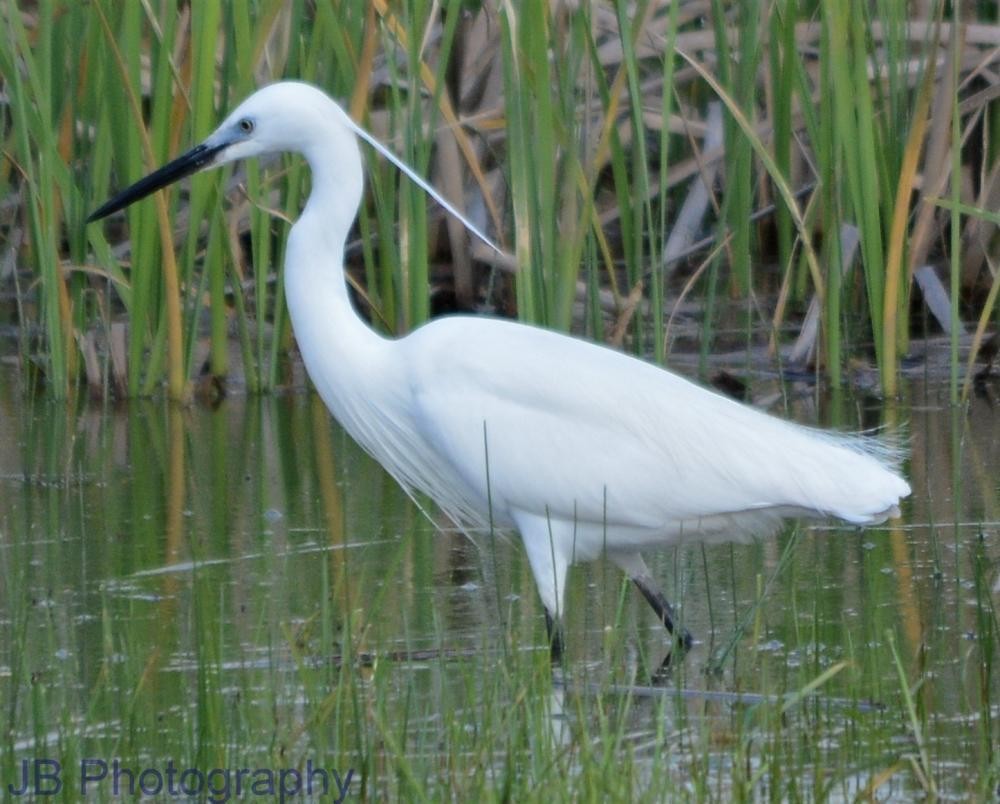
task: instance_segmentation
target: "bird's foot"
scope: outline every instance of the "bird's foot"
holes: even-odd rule
[[[650,685],[657,686],[665,684],[670,678],[676,664],[683,660],[693,643],[692,637],[687,630],[682,628],[679,634],[671,632],[672,643],[670,648],[657,668],[650,676]]]
[[[545,613],[546,630],[550,649],[551,660],[553,664],[561,664],[564,653],[564,645],[561,624],[546,608]]]

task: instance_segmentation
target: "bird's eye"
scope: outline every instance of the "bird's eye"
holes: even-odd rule
[[[249,118],[244,118],[239,121],[238,125],[240,129],[243,133],[248,134],[252,133],[254,129],[254,121]]]

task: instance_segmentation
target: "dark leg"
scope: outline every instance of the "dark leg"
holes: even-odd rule
[[[691,648],[693,640],[687,629],[683,627],[678,628],[675,624],[676,616],[671,605],[662,592],[652,581],[650,577],[643,575],[638,575],[631,578],[655,612],[657,616],[682,649],[686,651]]]
[[[555,663],[561,663],[564,651],[561,623],[551,615],[547,608],[545,611],[545,620],[552,661]]]
[[[636,553],[609,553],[609,557],[623,570],[638,588],[657,615],[672,637],[672,645],[658,669],[653,675],[651,680],[652,684],[658,684],[667,678],[675,656],[679,658],[692,646],[693,640],[687,629],[679,625],[673,608],[653,578],[640,554]]]
[[[690,649],[693,639],[685,627],[676,628],[676,616],[672,607],[653,578],[640,554],[636,553],[613,553],[609,556],[628,576],[636,585],[682,651]]]

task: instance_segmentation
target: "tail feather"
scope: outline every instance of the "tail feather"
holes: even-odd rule
[[[856,524],[875,524],[899,513],[898,503],[912,492],[910,486],[898,471],[904,453],[899,445],[882,439],[853,435],[821,433],[821,453],[823,465],[810,479],[809,484],[816,486],[814,500],[817,510],[825,510],[841,519]]]

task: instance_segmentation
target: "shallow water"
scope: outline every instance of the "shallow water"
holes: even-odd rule
[[[881,424],[905,428],[911,451],[905,467],[915,492],[899,519],[869,531],[794,525],[767,541],[669,550],[651,562],[699,643],[654,689],[645,687],[668,649],[663,630],[613,566],[598,563],[573,569],[567,591],[567,675],[549,673],[541,610],[522,551],[514,539],[478,540],[436,531],[430,519],[330,420],[317,398],[303,393],[265,398],[230,397],[214,408],[142,402],[116,408],[85,405],[80,410],[20,396],[14,381],[0,381],[0,696],[7,730],[0,782],[19,784],[24,760],[58,760],[67,789],[76,789],[91,758],[166,774],[166,768],[306,769],[309,762],[351,774],[351,793],[447,795],[535,786],[592,790],[592,776],[616,769],[607,791],[723,799],[734,793],[849,799],[872,786],[879,800],[905,800],[933,784],[944,794],[972,795],[996,784],[996,569],[1000,551],[1000,435],[994,406],[1000,387],[987,387],[962,413],[947,407],[947,388],[913,382],[904,402],[892,409],[846,396],[816,401],[804,388],[790,388],[790,415],[809,423],[853,429]],[[112,796],[109,778],[86,791],[98,798]],[[912,716],[900,680],[901,669],[912,694]],[[805,704],[785,705],[795,692],[810,694]]]

